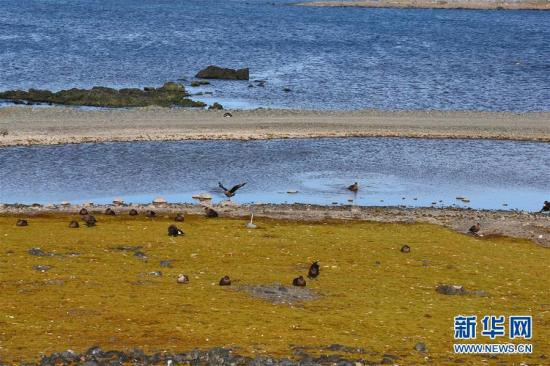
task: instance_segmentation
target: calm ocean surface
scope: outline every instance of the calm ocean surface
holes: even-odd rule
[[[479,140],[436,140],[389,138],[352,138],[348,139],[326,139],[251,141],[209,141],[141,142],[0,148],[0,203],[58,203],[62,201],[108,203],[120,195],[126,202],[145,203],[160,195],[171,202],[193,202],[192,195],[202,192],[210,193],[216,203],[225,198],[217,186],[218,180],[229,186],[237,183],[248,182],[234,197],[236,202],[347,204],[350,199],[360,205],[383,205],[430,206],[434,201],[438,207],[456,205],[475,208],[540,210],[543,200],[548,200],[550,176],[550,143]],[[345,188],[356,180],[362,188],[356,196]],[[466,196],[471,202],[466,204],[456,200],[457,196]],[[288,194],[288,190],[298,190],[297,194]]]
[[[267,86],[248,88],[249,82],[216,82],[207,87],[188,89],[195,92],[213,92],[207,101],[220,101],[230,107],[274,107],[320,109],[354,109],[358,108],[527,111],[550,111],[550,12],[529,11],[404,10],[396,9],[310,8],[289,6],[285,1],[231,0],[140,1],[0,0],[0,90],[36,88],[58,89],[99,85],[118,87],[140,87],[160,84],[167,80],[186,79],[188,83],[199,69],[211,64],[233,67],[251,67],[251,79],[267,79]]]

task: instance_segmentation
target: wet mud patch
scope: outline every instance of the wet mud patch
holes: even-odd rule
[[[274,304],[286,304],[290,305],[308,301],[318,300],[322,296],[317,293],[307,288],[290,287],[284,286],[279,283],[272,283],[274,284],[260,285],[243,285],[238,287],[236,291],[241,291],[246,293],[252,297],[255,298],[261,299]]]

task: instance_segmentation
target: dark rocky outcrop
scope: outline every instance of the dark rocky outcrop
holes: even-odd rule
[[[207,104],[188,99],[189,94],[187,94],[183,85],[173,82],[167,82],[162,87],[156,88],[149,87],[142,89],[134,88],[116,89],[105,87],[97,86],[90,89],[82,89],[74,88],[57,92],[52,92],[48,90],[29,89],[28,91],[16,90],[11,90],[4,92],[0,92],[0,99],[15,101],[24,101],[65,105],[105,107],[141,107],[153,105],[167,107],[171,106],[192,107],[203,107]]]
[[[249,69],[247,68],[239,69],[235,70],[235,69],[224,68],[212,65],[210,65],[196,74],[195,78],[212,79],[240,80],[249,80]]]
[[[210,106],[209,107],[208,109],[211,110],[222,110],[224,109],[222,105],[219,103],[216,102],[214,103]]]

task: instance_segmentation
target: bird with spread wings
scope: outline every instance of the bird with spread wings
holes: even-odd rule
[[[224,192],[225,196],[229,198],[229,199],[235,195],[236,191],[245,185],[246,185],[246,181],[245,183],[238,184],[234,186],[230,189],[225,188],[222,184],[223,183],[219,182],[219,186]]]

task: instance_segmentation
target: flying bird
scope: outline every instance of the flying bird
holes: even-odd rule
[[[234,186],[230,189],[225,188],[222,184],[223,183],[219,182],[219,186],[224,192],[225,196],[229,198],[229,199],[234,196],[236,191],[245,185],[246,185],[246,181],[245,183],[238,184]]]
[[[316,261],[312,263],[309,269],[308,276],[311,279],[318,277],[320,273],[320,267],[318,263],[318,261]]]

